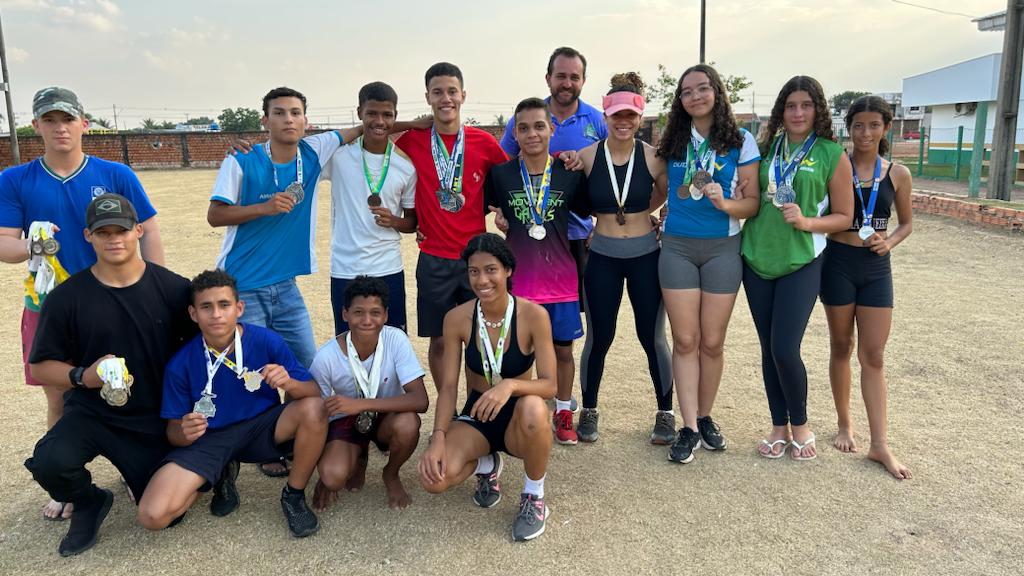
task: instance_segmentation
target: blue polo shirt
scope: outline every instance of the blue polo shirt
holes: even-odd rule
[[[184,415],[193,412],[194,405],[201,397],[207,382],[207,367],[205,358],[208,353],[212,363],[216,361],[216,356],[206,350],[201,333],[183,346],[172,358],[165,368],[161,412],[161,417],[165,419],[181,419]],[[280,398],[277,391],[264,382],[256,392],[247,392],[244,383],[229,366],[222,364],[214,375],[213,390],[216,415],[208,420],[209,429],[216,429],[250,419],[279,404]],[[270,363],[283,366],[292,378],[299,381],[311,381],[312,377],[306,369],[301,366],[282,338],[272,330],[250,324],[244,324],[241,341],[245,368],[255,371]],[[235,355],[232,351],[226,358],[235,361]]]
[[[315,197],[317,184],[323,167],[343,142],[336,130],[301,139],[298,152],[302,157],[304,199],[289,213],[260,217],[236,226],[228,226],[216,266],[234,276],[239,291],[258,289],[316,271],[315,243],[316,227]],[[257,145],[247,154],[229,156],[222,162],[210,200],[241,206],[263,203],[298,179],[296,160],[276,165],[267,154],[263,145]]]
[[[105,193],[117,193],[129,199],[135,208],[140,223],[155,216],[156,212],[137,177],[130,168],[122,164],[86,155],[80,167],[67,177],[61,177],[48,168],[41,157],[27,163],[7,169],[0,174],[0,227],[21,229],[27,238],[32,221],[50,221],[60,229],[54,237],[61,243],[56,258],[67,272],[72,275],[96,263],[96,255],[91,245],[85,241],[83,231],[86,227],[86,209],[93,198]],[[26,294],[26,306],[32,310],[38,310],[42,302],[32,289],[31,294]]]
[[[576,113],[560,123],[553,115],[551,119],[554,130],[548,149],[552,154],[563,151],[580,150],[608,136],[603,113],[579,99]],[[570,214],[568,237],[572,240],[586,239],[594,227],[589,218],[584,219],[574,214]],[[514,137],[514,113],[507,125],[500,144],[504,151],[513,158],[519,154],[520,148]],[[550,103],[550,96],[544,100]]]

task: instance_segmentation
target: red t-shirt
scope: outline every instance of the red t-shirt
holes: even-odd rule
[[[492,135],[482,129],[466,126],[464,132],[464,163],[462,186],[465,203],[459,211],[454,213],[442,209],[436,193],[441,186],[431,151],[431,129],[408,130],[395,143],[408,155],[416,169],[417,176],[415,206],[419,229],[426,238],[419,246],[422,252],[441,258],[458,259],[471,238],[485,231],[485,219],[486,209],[483,205],[483,187],[485,178],[491,167],[508,161],[506,155]],[[450,155],[453,149],[457,135],[442,135],[441,137]]]

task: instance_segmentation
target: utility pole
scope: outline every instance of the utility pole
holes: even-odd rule
[[[113,116],[114,130],[117,131],[119,130],[118,126],[117,111],[116,104],[112,104],[113,112]]]
[[[13,109],[7,62],[6,51],[2,27],[2,17],[0,17],[0,69],[2,69],[2,88],[5,94],[6,106],[7,111],[12,158],[12,165],[17,165],[21,163],[20,158],[20,152],[18,142],[15,116]]]
[[[999,85],[997,93],[997,103],[987,195],[990,199],[1010,200],[1017,169],[1015,160],[1017,115],[1020,99],[1021,68],[1024,58],[1024,0],[1008,0]]]
[[[700,57],[699,62],[704,65],[705,62],[705,22],[706,0],[701,0],[700,27]]]

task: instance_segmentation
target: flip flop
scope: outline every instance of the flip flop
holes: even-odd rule
[[[800,457],[799,455],[807,446],[816,445],[816,436],[812,433],[811,437],[802,445],[793,439],[790,443],[792,447],[791,452],[791,458],[796,461],[807,461],[815,459],[817,457],[817,453],[809,457]]]
[[[64,516],[65,511],[69,504],[70,503],[64,503],[53,501],[61,505],[60,511],[58,515],[53,517],[50,517],[43,514],[42,515],[45,520],[54,522],[67,520],[69,517]]]
[[[761,439],[759,445],[767,446],[769,450],[766,454],[757,449],[758,455],[764,458],[771,459],[778,459],[784,456],[786,452],[786,448],[790,441],[782,439],[770,442],[766,439]],[[774,451],[775,446],[782,443],[783,447],[780,452],[776,453]]]

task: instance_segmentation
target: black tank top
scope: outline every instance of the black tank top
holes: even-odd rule
[[[890,163],[885,175],[879,184],[871,226],[877,231],[885,231],[891,214],[891,208],[895,198],[895,190],[891,178],[892,163]],[[857,231],[863,226],[863,205],[859,196],[863,196],[865,201],[870,202],[870,197],[872,185],[870,184],[861,187],[861,194],[854,193],[854,213],[852,225],[848,230]]]
[[[517,326],[517,314],[515,310],[519,305],[515,303],[508,334],[509,344],[508,348],[504,354],[500,375],[504,378],[512,378],[522,375],[532,368],[534,361],[534,353],[526,355],[519,349]],[[474,311],[472,318],[471,336],[465,350],[465,359],[466,367],[474,373],[483,376],[484,374],[478,343],[479,339],[477,317],[474,305]]]
[[[601,141],[598,145],[591,173],[588,179],[588,194],[593,212],[603,214],[612,214],[617,212],[619,208],[608,173],[607,162],[605,156],[605,141]],[[648,169],[642,142],[636,139],[634,149],[634,168],[629,190],[623,207],[624,213],[636,213],[648,211],[653,190],[654,181]],[[620,190],[625,186],[628,164],[613,167]]]

